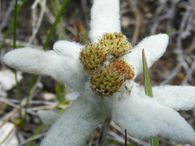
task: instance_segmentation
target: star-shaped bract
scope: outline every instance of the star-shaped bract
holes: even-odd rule
[[[70,108],[66,109],[62,116],[57,116],[54,114],[48,114],[48,118],[40,111],[40,115],[49,119],[50,124],[55,121],[51,117],[57,118],[55,122],[46,136],[41,145],[44,146],[80,146],[85,143],[87,139],[95,128],[104,121],[106,117],[110,115],[113,121],[117,123],[122,129],[126,129],[129,134],[138,138],[144,139],[159,135],[160,136],[184,143],[195,144],[195,134],[192,128],[175,110],[188,110],[195,107],[195,88],[191,86],[158,86],[153,88],[154,94],[154,98],[151,98],[145,95],[143,87],[134,82],[133,80],[125,82],[117,92],[108,97],[102,97],[92,90],[89,79],[89,75],[84,68],[80,60],[80,54],[84,46],[74,42],[64,41],[57,41],[54,45],[52,51],[45,51],[32,48],[23,48],[14,50],[7,53],[3,59],[6,65],[21,71],[26,72],[43,75],[48,75],[70,87],[80,92],[80,96]],[[120,33],[119,0],[94,0],[91,13],[90,36],[92,43],[96,43],[106,33]],[[137,45],[133,48],[131,52],[121,57],[126,62],[130,65],[134,72],[134,78],[142,72],[142,49],[144,49],[149,67],[158,59],[160,58],[165,51],[168,43],[168,36],[165,34],[159,34],[150,36],[144,39]]]

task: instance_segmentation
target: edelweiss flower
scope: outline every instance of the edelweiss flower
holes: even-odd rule
[[[86,46],[73,42],[65,41],[59,41],[55,43],[52,51],[46,51],[30,48],[23,48],[14,50],[6,54],[3,61],[9,66],[25,72],[27,72],[44,75],[48,75],[70,87],[80,92],[80,96],[78,100],[59,117],[54,114],[53,116],[58,119],[53,125],[42,143],[42,146],[79,146],[85,143],[87,139],[95,128],[104,121],[107,116],[111,116],[113,121],[120,125],[122,129],[126,129],[129,134],[138,138],[145,139],[158,135],[167,138],[180,142],[187,143],[195,143],[195,134],[192,128],[175,110],[187,110],[195,107],[195,88],[190,86],[161,86],[153,88],[154,98],[146,96],[143,88],[134,82],[135,77],[142,72],[142,49],[144,49],[149,67],[158,59],[160,58],[165,51],[168,43],[168,36],[164,34],[153,35],[144,39],[131,50],[131,46],[124,35],[120,31],[119,0],[94,0],[91,15],[91,24],[90,37],[92,42]],[[48,120],[54,122],[52,118],[50,120],[48,115]]]

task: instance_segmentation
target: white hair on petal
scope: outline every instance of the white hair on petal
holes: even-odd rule
[[[91,40],[94,42],[98,40],[103,34],[107,33],[120,32],[120,12],[120,7],[119,0],[94,0],[94,1],[91,12],[90,35]]]
[[[145,38],[133,48],[132,52],[128,54],[123,57],[125,61],[126,61],[134,68],[136,75],[142,73],[142,51],[144,48],[144,50],[146,57],[148,65],[148,67],[151,67],[153,63],[159,59],[164,53],[166,50],[168,43],[168,38],[169,38],[167,34],[156,34],[158,35],[153,35]]]

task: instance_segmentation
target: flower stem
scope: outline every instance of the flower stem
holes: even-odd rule
[[[149,97],[153,97],[152,87],[149,73],[147,62],[146,57],[144,51],[145,50],[142,50],[142,54],[143,68],[143,72],[144,86],[146,95],[151,96]],[[159,140],[157,136],[155,136],[150,139],[151,146],[159,146]]]

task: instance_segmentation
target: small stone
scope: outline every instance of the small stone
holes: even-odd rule
[[[12,88],[16,85],[15,75],[14,72],[10,71],[12,70],[6,69],[1,71],[0,72],[0,87],[4,90],[6,91],[11,89]],[[20,72],[17,72],[16,74],[18,82],[19,81],[22,79],[22,76]]]

